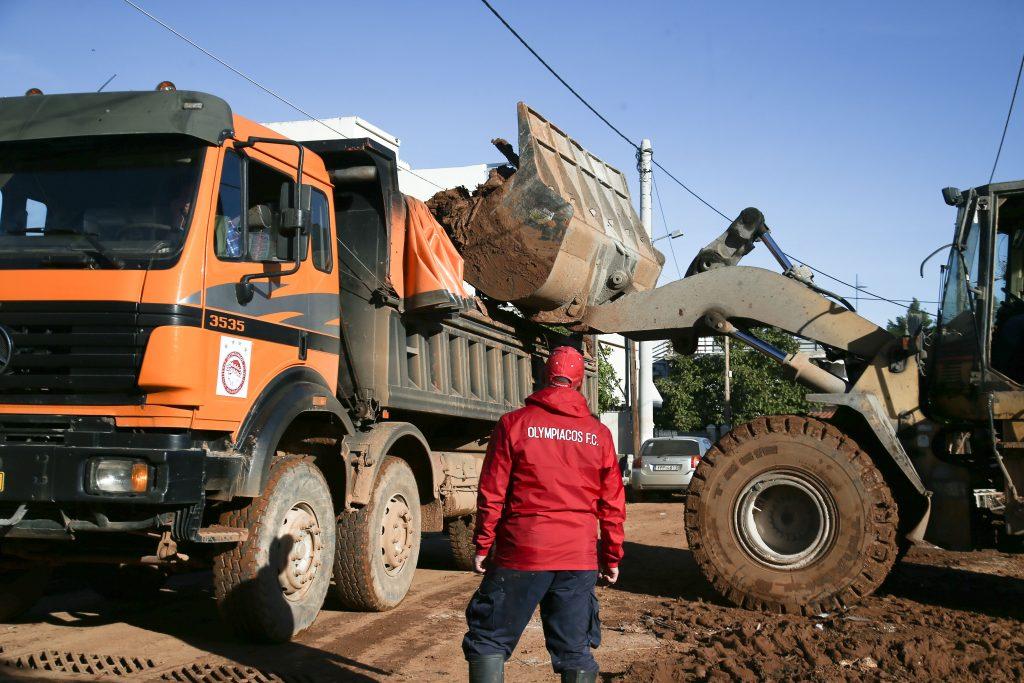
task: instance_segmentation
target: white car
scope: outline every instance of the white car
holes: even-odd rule
[[[712,445],[710,440],[704,437],[685,436],[651,438],[642,444],[639,457],[633,460],[627,493],[632,501],[642,500],[646,494],[652,492],[672,493],[687,490],[693,474],[702,456]]]

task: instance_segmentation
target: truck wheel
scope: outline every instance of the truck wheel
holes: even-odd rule
[[[359,510],[341,515],[338,520],[338,544],[334,565],[334,595],[346,608],[365,611],[385,611],[400,604],[410,587],[417,564],[421,539],[421,515],[418,489],[413,473],[405,461],[389,455],[381,465],[370,503]]]
[[[447,523],[447,529],[450,547],[456,568],[466,571],[473,571],[476,549],[473,541],[473,535],[475,530],[476,514],[451,519]]]
[[[874,591],[887,576],[897,556],[897,506],[884,479],[867,454],[835,428],[817,420],[794,416],[771,416],[735,428],[704,456],[694,475],[685,506],[685,525],[689,546],[699,567],[718,592],[738,606],[787,613],[811,615],[846,607]]]
[[[102,597],[115,601],[132,602],[151,600],[165,584],[167,577],[166,571],[159,567],[140,565],[123,565],[102,565],[88,567],[85,573],[89,586]]]
[[[52,570],[45,566],[35,566],[22,569],[0,570],[0,621],[5,623],[15,620],[31,608],[42,595],[46,588]]]
[[[251,501],[247,506],[222,514],[220,524],[249,530],[248,539],[217,555],[213,566],[215,594],[223,619],[241,635],[252,639],[273,642],[284,642],[311,625],[322,607],[330,582],[330,565],[335,549],[334,513],[330,490],[323,475],[309,457],[285,456],[275,460],[262,496]]]

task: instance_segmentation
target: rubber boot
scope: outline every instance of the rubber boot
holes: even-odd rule
[[[494,655],[487,655],[468,660],[469,672],[469,683],[504,683],[504,664],[505,660],[504,656],[500,654]]]
[[[561,683],[596,683],[598,672],[594,671],[586,671],[575,669],[563,670],[561,673]]]

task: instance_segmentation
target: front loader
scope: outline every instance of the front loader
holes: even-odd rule
[[[481,198],[459,225],[468,265],[478,253],[485,276],[469,281],[485,294],[512,301],[535,319],[573,325],[580,331],[622,334],[633,340],[668,339],[680,353],[693,353],[698,336],[728,336],[777,361],[790,378],[808,387],[816,416],[771,415],[732,428],[706,456],[694,476],[686,503],[685,524],[690,546],[701,569],[718,591],[737,605],[808,615],[845,607],[874,591],[911,544],[925,540],[953,550],[1024,534],[1024,398],[1024,240],[1024,182],[944,191],[946,202],[960,210],[945,277],[937,330],[927,347],[921,333],[900,338],[858,315],[845,300],[819,287],[805,268],[793,265],[773,239],[760,210],[746,208],[720,237],[699,252],[684,278],[655,288],[664,257],[654,249],[633,209],[623,177],[522,103],[519,109],[519,156],[511,154],[500,192]],[[751,330],[770,325],[824,346],[829,362],[818,364],[804,354],[786,354],[758,338]],[[473,250],[473,230],[515,245],[515,258],[496,268],[485,249]],[[774,255],[783,272],[737,265],[759,241]]]

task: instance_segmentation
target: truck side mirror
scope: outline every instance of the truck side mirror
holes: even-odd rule
[[[311,224],[311,207],[312,187],[306,184],[298,184],[296,195],[298,202],[298,206],[290,206],[281,210],[280,230],[283,235],[290,236],[296,233],[305,234],[309,232]],[[281,195],[284,196],[284,190]]]

